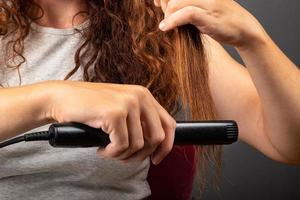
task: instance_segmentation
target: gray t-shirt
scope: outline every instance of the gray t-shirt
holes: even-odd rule
[[[142,162],[136,163],[122,164],[121,162],[112,160],[105,160],[96,155],[96,148],[53,148],[46,142],[34,142],[30,143],[20,143],[4,148],[0,150],[0,200],[28,199],[32,200],[39,199],[47,200],[58,199],[70,200],[83,199],[107,199],[111,200],[118,199],[127,200],[138,199],[142,199],[150,195],[151,191],[146,180],[150,163],[149,158]],[[40,26],[36,24],[32,24],[29,35],[25,41],[25,50],[24,55],[27,61],[20,68],[22,80],[22,85],[48,80],[62,80],[74,66],[74,56],[75,52],[82,42],[80,35],[74,28],[64,29],[58,29]],[[1,41],[0,46],[1,51],[0,66],[0,83],[5,87],[19,86],[19,78],[16,70],[6,68],[3,63],[4,41]],[[82,70],[80,68],[69,80],[82,80]],[[187,119],[182,111],[176,117],[177,120]],[[49,124],[30,131],[48,130]],[[84,28],[88,22],[86,22],[75,28]]]

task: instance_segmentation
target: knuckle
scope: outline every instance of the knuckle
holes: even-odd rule
[[[177,124],[175,119],[171,117],[169,121],[168,119],[167,125],[168,129],[174,131],[176,128],[176,124]]]
[[[171,1],[168,3],[167,11],[168,9],[168,12],[172,13],[176,11],[178,8],[178,4],[175,3]]]
[[[107,113],[108,117],[110,117],[114,119],[122,119],[126,117],[127,115],[127,110],[125,108],[119,107],[120,108],[115,108],[111,110],[108,112]]]
[[[136,151],[142,149],[144,146],[144,140],[139,140],[135,141],[132,145],[132,147],[131,147],[133,151]]]
[[[138,97],[137,99],[135,95],[128,95],[126,103],[129,109],[130,108],[137,108],[139,104],[139,102]]]
[[[122,141],[122,143],[118,144],[117,149],[118,152],[121,152],[129,148],[129,142],[127,141]]]
[[[138,85],[135,87],[135,91],[138,97],[142,99],[146,97],[147,97],[148,94],[149,96],[150,90],[149,92],[148,88],[145,87],[140,85]]]
[[[163,140],[164,142],[165,136],[164,132],[156,136],[153,136],[150,140],[150,144],[155,145],[162,143]]]
[[[99,120],[91,120],[93,121],[88,121],[86,124],[92,127],[100,128],[103,127],[103,121]]]
[[[193,6],[188,6],[184,9],[186,9],[186,11],[188,19],[192,20],[195,19],[196,16],[195,13],[196,15],[195,10]]]

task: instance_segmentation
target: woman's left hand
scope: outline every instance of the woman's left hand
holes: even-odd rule
[[[219,42],[229,44],[238,47],[246,46],[265,37],[265,31],[257,20],[246,10],[236,2],[233,0],[154,0],[155,6],[161,6],[166,18],[160,23],[160,30],[167,31],[179,26],[186,24],[194,24],[201,32],[210,36]]]

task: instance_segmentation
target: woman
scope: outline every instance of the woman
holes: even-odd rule
[[[240,129],[240,139],[251,145],[272,159],[282,162],[296,165],[300,163],[299,112],[300,108],[298,87],[300,82],[299,70],[276,46],[255,18],[233,0],[193,0],[183,1],[177,0],[94,1],[40,0],[30,1],[1,1],[1,54],[2,85],[0,111],[9,115],[1,115],[0,126],[0,142],[35,128],[44,130],[49,123],[72,121],[81,122],[96,128],[101,128],[108,133],[112,142],[105,149],[97,149],[97,156],[94,148],[80,149],[52,149],[43,143],[21,144],[8,147],[0,151],[1,160],[0,171],[0,199],[7,199],[143,199],[150,195],[150,189],[146,181],[150,155],[152,163],[159,164],[170,152],[173,144],[176,114],[181,113],[186,109],[190,109],[192,119],[233,119],[238,122]],[[200,162],[203,166],[210,160],[219,161],[220,147],[199,147]],[[235,46],[248,69],[244,68],[230,57],[218,42]],[[204,35],[202,41],[198,34],[198,30]],[[178,103],[182,99],[183,109]],[[178,27],[187,24],[193,24],[188,26]]]

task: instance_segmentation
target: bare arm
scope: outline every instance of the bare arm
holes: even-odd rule
[[[265,133],[276,150],[290,163],[300,163],[300,98],[300,71],[281,51],[267,35],[263,38],[259,38],[259,41],[254,43],[253,46],[249,45],[245,48],[237,48],[249,72],[261,98],[262,109],[262,117],[265,129]]]
[[[296,141],[294,145],[287,141],[283,142],[286,147],[276,146],[273,141],[293,140],[298,140],[299,132],[300,128],[289,129],[285,126],[289,126],[291,117],[296,117],[297,111],[300,107],[299,105],[292,108],[294,113],[285,113],[281,109],[291,103],[290,100],[283,98],[282,105],[277,106],[280,99],[274,98],[264,94],[259,94],[259,86],[264,91],[274,90],[275,95],[275,88],[264,88],[264,84],[257,86],[253,80],[248,68],[246,68],[234,60],[230,56],[219,43],[207,36],[205,38],[205,46],[208,54],[210,77],[210,85],[211,91],[217,110],[218,118],[223,119],[233,119],[238,122],[240,130],[240,139],[244,141],[260,151],[269,157],[277,161],[294,164],[299,164],[297,152],[298,145]],[[284,88],[277,92],[289,92],[294,93],[293,81]],[[267,126],[265,121],[268,115],[272,126]],[[276,114],[283,118],[273,119]],[[281,83],[280,79],[273,81]],[[264,109],[266,103],[269,109]],[[286,156],[287,153],[292,153],[288,156]],[[297,74],[293,72],[293,76]],[[294,154],[294,157],[289,157]],[[282,127],[275,127],[278,125]],[[263,76],[267,76],[265,73]]]
[[[252,15],[235,1],[231,0],[220,0],[208,1],[188,0],[184,1],[172,0],[167,0],[163,1],[155,0],[157,6],[161,6],[166,16],[159,26],[162,31],[168,31],[178,26],[190,23],[196,26],[201,32],[209,36],[220,43],[225,43],[234,46],[241,56],[248,70],[244,69],[229,56],[219,44],[212,42],[210,52],[211,86],[213,95],[217,105],[218,112],[221,117],[235,119],[239,122],[241,129],[241,138],[273,159],[283,162],[295,164],[300,164],[300,100],[300,73],[296,66],[286,57],[274,43],[254,16]]]
[[[44,82],[20,87],[10,88],[5,88],[0,90],[0,141],[4,140],[31,129],[52,122],[76,122],[83,123],[95,128],[100,128],[109,134],[111,142],[104,148],[100,148],[96,151],[100,156],[126,161],[140,161],[145,159],[151,155],[152,163],[157,164],[171,151],[174,138],[176,123],[175,119],[157,102],[148,89],[140,85],[136,85],[101,83],[92,83],[80,81],[46,81]]]
[[[44,84],[40,83],[20,87],[4,88],[0,88],[0,141],[2,141],[15,136],[19,134],[40,126],[47,124],[50,121],[45,118],[44,107],[48,104],[47,89]]]

